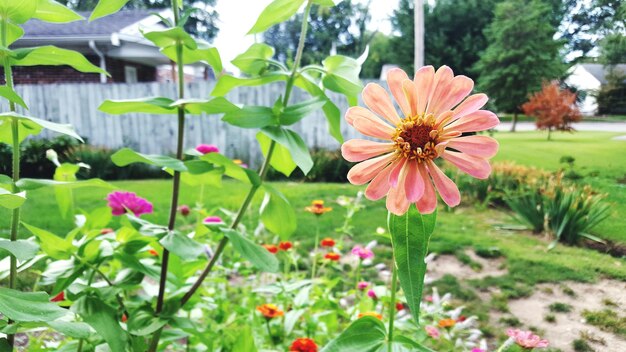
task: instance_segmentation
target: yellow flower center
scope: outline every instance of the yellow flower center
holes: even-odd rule
[[[437,152],[435,149],[440,131],[435,128],[435,118],[433,114],[419,116],[407,117],[396,127],[396,131],[392,139],[394,141],[396,152],[405,158],[414,159],[420,162],[433,159],[437,157]]]

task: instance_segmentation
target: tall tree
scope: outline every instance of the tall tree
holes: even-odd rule
[[[480,76],[478,83],[480,90],[487,92],[499,110],[514,113],[514,117],[511,131],[515,131],[517,116],[521,106],[527,99],[529,94],[541,89],[542,82],[562,77],[566,69],[559,52],[563,45],[561,41],[554,40],[556,29],[550,22],[545,20],[551,15],[551,7],[540,0],[508,0],[496,6],[494,20],[485,32],[489,43],[488,47],[479,60],[475,67]]]
[[[215,9],[216,0],[183,0],[183,4],[185,8],[194,8],[185,24],[185,30],[200,38],[210,41],[215,38],[219,30],[216,24],[218,19],[218,15]],[[165,9],[170,7],[171,0],[130,0],[125,6],[126,9]],[[56,0],[59,2],[73,9],[80,11],[89,11],[94,9],[99,0]]]

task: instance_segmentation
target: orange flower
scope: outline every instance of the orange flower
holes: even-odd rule
[[[275,254],[278,252],[278,247],[276,245],[268,244],[263,244],[262,246],[270,252],[270,253]]]
[[[311,206],[305,207],[305,211],[312,213],[319,216],[327,212],[333,211],[331,207],[325,207],[324,205],[324,201],[322,200],[315,200],[311,202]]]
[[[280,250],[286,251],[290,250],[293,246],[293,244],[289,241],[284,241],[280,242],[278,247],[279,247]]]
[[[276,305],[272,304],[264,304],[256,307],[256,310],[260,312],[266,319],[270,319],[282,316],[284,315],[284,312],[277,307]]]
[[[335,240],[329,237],[325,237],[327,238],[322,239],[320,243],[321,246],[324,247],[334,247],[336,243]]]
[[[438,322],[438,326],[441,328],[448,328],[453,327],[456,323],[457,322],[453,319],[448,318],[444,319],[443,319]]]
[[[323,257],[331,261],[339,261],[340,257],[341,257],[340,254],[333,252],[329,252]]]
[[[159,255],[157,251],[153,249],[149,249],[151,250],[148,250],[149,254],[151,254],[153,256],[157,256]]]
[[[314,341],[312,339],[308,338],[297,338],[291,345],[289,351],[292,352],[316,352],[318,351],[318,347]]]
[[[110,228],[103,228],[102,230],[101,228],[100,234],[106,234],[114,232],[114,230]]]
[[[365,313],[360,313],[358,314],[358,318],[361,318],[365,316],[369,316],[374,317],[380,320],[382,320],[382,315],[376,312],[363,312]]]

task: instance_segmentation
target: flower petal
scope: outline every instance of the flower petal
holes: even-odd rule
[[[479,110],[475,112],[460,118],[454,122],[444,127],[444,132],[450,131],[467,132],[474,132],[487,130],[493,128],[499,124],[499,119],[493,112],[485,110]]]
[[[401,158],[398,163],[393,169],[390,174],[389,178],[389,182],[392,187],[397,187],[400,177],[401,174],[407,161],[407,159],[405,158]]]
[[[360,139],[353,139],[344,143],[341,147],[342,156],[348,161],[353,162],[359,162],[393,150],[393,143],[383,143]]]
[[[452,69],[449,67],[444,65],[439,68],[434,75],[434,79],[433,86],[426,111],[428,113],[432,113],[437,104],[443,99],[449,90],[454,76]]]
[[[462,101],[472,90],[474,86],[473,80],[468,77],[460,74],[452,79],[448,88],[438,100],[432,102],[435,104],[429,109],[435,116],[454,107]]]
[[[404,187],[408,202],[414,203],[422,197],[424,193],[424,181],[419,171],[418,162],[414,160],[410,160],[405,167],[407,169],[406,172]]]
[[[399,216],[404,214],[408,209],[410,205],[409,201],[407,199],[404,191],[404,187],[399,186],[397,187],[392,187],[387,195],[386,204],[387,209],[392,213]]]
[[[478,93],[470,96],[455,108],[453,110],[454,114],[458,118],[462,117],[479,110],[481,108],[487,103],[488,99],[487,95],[482,93]]]
[[[348,180],[353,184],[357,185],[361,185],[366,183],[376,176],[376,174],[383,170],[396,157],[395,153],[390,153],[385,155],[384,155],[361,162],[350,169],[347,176]]]
[[[400,123],[400,119],[386,90],[380,85],[373,83],[369,83],[364,89],[362,93],[362,98],[365,103],[372,111],[385,119],[394,125],[394,126]]]
[[[495,139],[487,136],[474,135],[472,136],[468,136],[456,138],[449,140],[447,146],[469,155],[485,158],[490,158],[496,155],[499,145]]]
[[[453,181],[449,177],[444,174],[434,162],[430,161],[428,164],[428,171],[432,178],[434,184],[441,197],[446,204],[451,207],[457,206],[460,202],[460,193],[457,187]]]
[[[353,126],[361,133],[367,136],[373,137],[381,139],[390,140],[395,132],[393,128],[387,124],[383,122],[377,117],[374,119],[368,119],[360,117],[353,120]]]
[[[403,89],[403,82],[409,79],[406,73],[402,69],[394,68],[389,70],[387,76],[387,80],[390,90],[396,101],[400,107],[405,116],[409,116],[411,112],[409,104],[405,96]]]
[[[421,214],[430,214],[436,209],[437,205],[437,198],[436,193],[425,166],[423,163],[419,165],[420,176],[422,177],[424,184],[424,194],[415,204],[417,208]]]
[[[378,200],[382,198],[387,195],[391,187],[389,180],[389,176],[391,172],[399,161],[394,161],[392,164],[385,168],[374,177],[367,187],[365,191],[365,195],[367,199],[374,200]]]
[[[470,155],[463,153],[446,150],[443,154],[442,157],[446,160],[452,163],[456,166],[462,171],[476,178],[483,179],[488,178],[491,172],[491,166],[487,160],[479,157]]]
[[[379,119],[376,115],[369,110],[363,107],[358,106],[349,107],[345,114],[345,118],[349,125],[353,126],[353,121],[357,118],[363,118],[375,120],[375,119]]]
[[[434,79],[435,71],[433,66],[423,66],[415,73],[414,80],[418,96],[417,113],[421,114],[425,112],[432,89]]]
[[[403,81],[402,86],[406,99],[408,102],[410,111],[408,116],[413,116],[417,115],[418,94],[413,81],[407,79],[407,80]]]

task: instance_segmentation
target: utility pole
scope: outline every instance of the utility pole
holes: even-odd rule
[[[424,65],[424,0],[414,0],[414,34],[415,40],[414,63],[414,69],[417,70]]]

